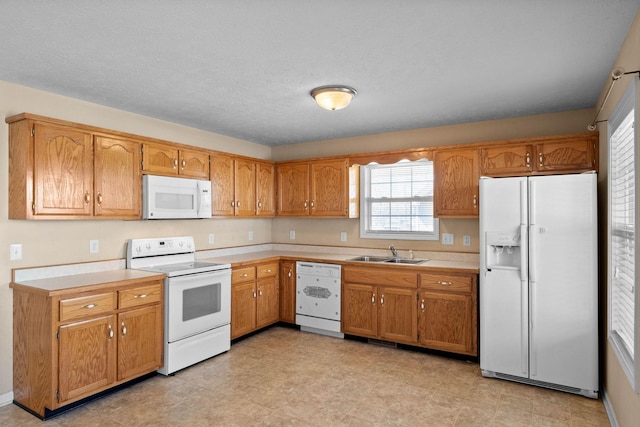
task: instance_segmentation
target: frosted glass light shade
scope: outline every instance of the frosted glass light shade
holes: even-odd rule
[[[323,86],[312,90],[311,95],[320,107],[329,110],[336,110],[344,108],[349,105],[356,93],[355,89],[345,86]]]

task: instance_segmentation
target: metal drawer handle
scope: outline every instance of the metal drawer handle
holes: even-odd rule
[[[88,305],[81,306],[81,308],[86,309],[91,309],[97,307],[98,304],[92,303],[90,304],[86,304]]]
[[[448,286],[452,284],[452,282],[448,281],[438,281],[437,283],[444,286]]]
[[[145,294],[141,294],[139,295],[135,295],[134,298],[145,298],[149,295]]]
[[[273,271],[270,269],[265,270],[266,273],[270,273]]]
[[[248,277],[248,275],[249,274],[245,273],[240,276],[242,277]]]

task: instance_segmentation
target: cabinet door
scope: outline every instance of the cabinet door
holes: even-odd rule
[[[248,281],[250,282],[236,283],[232,284],[231,299],[231,339],[236,338],[254,330],[256,326],[256,300],[257,294],[255,288],[255,281]]]
[[[417,291],[413,289],[408,289],[381,287],[379,291],[379,337],[384,340],[396,342],[413,343],[417,343],[417,311],[416,304],[417,296]]]
[[[156,304],[124,312],[118,315],[118,381],[133,378],[162,367],[163,337],[162,308],[160,304]]]
[[[535,162],[537,171],[574,172],[596,170],[596,159],[595,146],[597,140],[593,137],[570,139],[559,141],[552,141],[536,144],[536,155]]]
[[[291,261],[282,261],[281,263],[279,280],[280,284],[280,320],[284,322],[295,324],[296,306],[295,308],[296,301],[295,266],[295,262]]]
[[[344,217],[348,216],[348,163],[346,159],[333,161],[313,162],[310,165],[310,216],[340,216]]]
[[[473,308],[471,295],[423,291],[419,292],[419,344],[429,348],[452,352],[470,354],[474,352],[473,344],[472,319]]]
[[[490,146],[481,149],[481,175],[486,176],[495,177],[510,176],[529,175],[533,170],[533,146],[526,144],[509,144],[511,145]]]
[[[211,156],[211,165],[210,178],[212,185],[212,216],[233,216],[235,211],[234,176],[234,161],[233,157],[215,154]]]
[[[65,127],[41,123],[35,123],[34,156],[34,194],[33,207],[34,215],[58,215],[91,216],[93,212],[93,150],[91,134]]]
[[[346,334],[350,334],[371,337],[377,337],[377,313],[378,309],[376,292],[377,288],[367,285],[346,283],[343,285],[342,300],[342,332]]]
[[[272,277],[263,279],[257,281],[257,303],[256,326],[258,328],[274,323],[278,322],[279,318],[279,288],[277,275]]]
[[[255,162],[239,158],[235,160],[234,174],[235,178],[235,216],[255,216],[256,208],[255,209],[256,199],[256,185]]]
[[[94,144],[95,155],[94,164],[95,187],[94,212],[96,216],[136,219],[141,218],[141,187],[140,144],[134,141],[96,136]]]
[[[146,143],[143,146],[143,171],[146,172],[156,173],[166,175],[178,175],[179,153],[176,147],[169,145],[152,144]]]
[[[115,316],[110,315],[81,322],[64,325],[59,328],[59,370],[58,377],[59,385],[60,403],[86,396],[105,388],[115,382],[116,348],[117,339],[115,334],[116,322]]]
[[[275,216],[275,165],[268,163],[256,162],[256,216],[271,217]]]
[[[181,149],[179,152],[179,174],[185,177],[198,178],[208,180],[209,178],[209,154],[204,152],[185,150]]]
[[[435,199],[434,208],[436,217],[478,217],[479,159],[478,149],[462,149],[457,150],[437,151],[435,155],[434,167],[435,183]]]
[[[309,173],[307,164],[287,164],[283,165],[278,165],[276,170],[277,178],[277,215],[282,216],[305,216],[309,214]]]

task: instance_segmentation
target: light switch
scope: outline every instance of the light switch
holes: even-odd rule
[[[89,245],[90,253],[98,253],[99,251],[99,240],[90,240]]]
[[[214,233],[210,233],[208,237],[208,243],[210,244],[214,244],[215,242],[215,235]]]
[[[21,260],[22,258],[22,245],[20,244],[10,244],[10,260]]]
[[[470,246],[471,244],[471,236],[469,235],[464,235],[463,238],[463,245],[466,246]]]
[[[290,241],[291,240],[295,240],[295,230],[291,230],[289,234]]]
[[[347,240],[347,233],[345,232],[341,232],[340,234],[340,238],[342,242],[346,242]]]
[[[249,241],[253,241],[254,237],[254,235],[253,231],[249,231],[248,233],[248,237]]]

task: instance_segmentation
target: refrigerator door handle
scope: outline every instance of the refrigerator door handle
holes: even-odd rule
[[[520,277],[522,281],[528,280],[528,234],[527,219],[528,197],[527,185],[528,181],[526,179],[520,182],[520,255]]]
[[[527,248],[529,263],[529,280],[533,282],[537,280],[536,275],[536,235],[535,231],[536,217],[536,200],[535,202],[536,190],[535,181],[530,181],[529,206],[529,216],[530,220],[529,231],[529,244]]]

